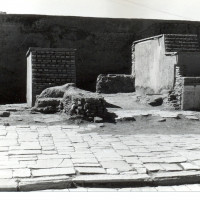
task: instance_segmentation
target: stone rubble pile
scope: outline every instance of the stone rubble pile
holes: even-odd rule
[[[35,106],[32,110],[32,111],[36,111],[47,114],[50,113],[54,113],[58,112],[62,110],[62,98],[38,98],[36,101]]]
[[[32,110],[34,111],[38,111],[44,113],[50,113],[63,112],[71,116],[79,116],[85,119],[90,120],[94,120],[95,117],[98,117],[105,118],[107,114],[106,103],[106,102],[102,96],[96,93],[91,92],[79,89],[80,88],[75,87],[75,84],[70,83],[62,86],[58,86],[45,89],[37,98],[35,105]]]
[[[63,111],[68,114],[73,115],[78,115],[91,120],[95,117],[98,116],[103,118],[106,117],[106,113],[107,113],[105,106],[105,101],[103,98],[99,97],[98,98],[92,97],[79,97],[71,95],[66,95],[64,99],[63,100]]]

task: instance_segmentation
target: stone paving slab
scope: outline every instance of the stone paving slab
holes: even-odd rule
[[[53,176],[49,177],[43,177],[35,178],[21,179],[18,185],[18,190],[21,191],[28,191],[52,189],[60,189],[71,188],[72,186],[72,182],[69,176]]]
[[[133,120],[134,122],[135,117],[142,116],[147,116],[151,115],[154,116],[158,116],[162,118],[160,119],[171,118],[179,118],[180,115],[186,116],[184,117],[191,120],[199,120],[199,118],[197,117],[199,114],[199,112],[191,111],[174,111],[156,110],[121,110],[117,109],[119,110],[113,110],[117,117],[115,118],[117,122],[118,121],[129,120]]]
[[[17,191],[18,189],[18,184],[16,180],[14,179],[0,179],[0,191]]]
[[[142,174],[140,175],[97,175],[93,176],[93,175],[78,176],[74,178],[73,179],[72,181],[76,184],[88,184],[93,183],[91,184],[98,183],[102,184],[109,183],[121,183],[119,184],[128,183],[135,183],[133,184],[141,183],[142,181],[143,185],[145,182],[150,182],[151,180],[150,176],[149,176],[146,174]]]
[[[44,189],[63,188],[88,184],[93,184],[100,185],[105,183],[111,186],[117,183],[121,186],[130,184],[147,185],[153,186],[156,185],[170,185],[196,183],[200,183],[200,134],[190,134],[186,135],[170,134],[166,135],[160,134],[134,134],[129,135],[108,133],[109,134],[102,134],[98,133],[98,125],[92,124],[85,126],[64,125],[48,126],[33,125],[5,126],[0,126],[0,163],[0,190],[19,191]]]

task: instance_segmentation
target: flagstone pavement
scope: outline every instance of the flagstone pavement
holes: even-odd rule
[[[165,185],[169,185],[199,183],[200,179],[200,134],[171,134],[166,135],[160,134],[130,134],[132,135],[110,133],[104,134],[98,133],[98,125],[91,124],[82,126],[72,125],[57,125],[53,126],[41,125],[32,125],[0,126],[0,190],[5,191],[19,191],[63,188],[69,188],[73,186],[84,186],[84,184],[107,184],[118,183],[120,188],[125,184],[138,184]],[[125,188],[123,190],[130,190]]]

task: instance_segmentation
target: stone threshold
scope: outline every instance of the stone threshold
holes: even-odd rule
[[[138,187],[151,186],[149,187],[162,186],[184,185],[187,184],[198,184],[200,181],[200,171],[182,171],[178,172],[169,172],[159,173],[151,175],[144,174],[136,175],[82,175],[74,177],[64,176],[55,176],[32,178],[25,178],[20,180],[16,179],[0,179],[0,191],[35,191],[53,189],[61,189],[82,187],[101,188],[119,188],[134,187]]]

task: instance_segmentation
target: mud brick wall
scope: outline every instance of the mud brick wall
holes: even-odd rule
[[[31,55],[32,69],[32,100],[33,104],[34,104],[36,97],[36,95],[38,95],[45,89],[49,87],[57,86],[66,84],[67,83],[76,83],[76,77],[75,56],[75,51],[76,50],[72,49],[40,48],[30,48],[27,54],[28,57],[30,53]]]
[[[123,93],[134,92],[135,90],[135,80],[134,76],[130,75],[118,74],[111,74],[103,75],[105,74],[101,74],[97,77],[96,92],[101,93],[105,93],[109,94],[116,93]]]

